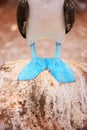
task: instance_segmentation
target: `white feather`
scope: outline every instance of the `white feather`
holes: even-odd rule
[[[65,28],[64,15],[63,8],[64,4],[64,0],[28,0],[30,7],[30,15],[27,26],[27,38],[29,41],[33,41],[36,42],[38,40],[48,38],[48,39],[52,39],[56,41],[61,42],[63,39],[65,35]]]

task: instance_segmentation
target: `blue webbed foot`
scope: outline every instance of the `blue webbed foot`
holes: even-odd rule
[[[60,59],[60,44],[58,43],[56,43],[56,54],[54,58],[50,58],[46,60],[46,64],[48,69],[55,79],[60,83],[66,83],[75,82],[75,79],[74,74],[72,70],[67,63],[66,63]]]
[[[20,73],[18,77],[18,80],[32,80],[36,78],[40,73],[46,69],[46,64],[44,59],[40,58],[36,57],[38,58],[32,58],[31,62],[25,66],[25,67]]]
[[[47,67],[50,72],[56,80],[60,83],[65,83],[74,82],[75,80],[74,74],[72,70],[68,65],[69,64],[67,64],[63,61],[59,59],[59,60],[55,58],[50,58],[52,59],[47,59],[46,63],[47,61]]]
[[[25,66],[25,67],[20,73],[18,77],[18,80],[32,80],[36,78],[40,73],[46,69],[46,63],[44,58],[39,58],[36,53],[35,48],[35,44],[34,43],[30,45],[32,51],[32,55],[33,57],[30,63]]]

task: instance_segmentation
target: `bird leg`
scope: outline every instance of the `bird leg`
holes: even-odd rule
[[[47,69],[49,70],[49,71],[56,80],[60,83],[66,83],[75,82],[75,79],[74,74],[72,70],[68,65],[68,64],[61,60],[60,55],[61,44],[57,42],[56,43],[56,53],[54,57],[52,58],[42,58],[37,56],[35,48],[35,43],[31,43],[30,46],[32,54],[32,58],[31,60],[24,68],[20,73],[18,77],[18,80],[32,80],[36,78],[41,72]]]
[[[35,48],[35,43],[31,43],[30,46],[32,54],[32,58],[30,62],[28,63],[20,73],[18,77],[18,80],[32,80],[36,78],[40,73],[46,69],[46,63],[44,58],[41,58],[37,56]]]
[[[75,80],[74,74],[72,70],[69,66],[68,64],[61,60],[60,55],[61,44],[60,43],[56,43],[56,53],[54,57],[52,58],[50,58],[46,59],[46,62],[47,68],[49,71],[53,76],[59,83],[68,83],[76,81]]]

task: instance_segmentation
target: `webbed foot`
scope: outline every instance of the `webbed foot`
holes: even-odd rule
[[[60,59],[60,48],[61,44],[57,43],[56,44],[56,54],[54,58],[50,58],[46,60],[46,64],[49,71],[53,76],[59,83],[66,83],[75,82],[75,79],[74,74],[72,70],[67,63],[66,63]]]
[[[25,67],[20,73],[18,77],[18,80],[32,80],[36,78],[40,73],[46,69],[46,64],[45,59],[41,58],[38,57],[35,51],[35,44],[33,44],[35,43],[31,44],[32,55],[33,57],[30,63],[25,66]]]

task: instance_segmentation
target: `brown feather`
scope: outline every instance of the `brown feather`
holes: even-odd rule
[[[75,21],[75,8],[73,0],[65,0],[64,5],[64,13],[65,21],[66,33],[68,33],[71,29]]]
[[[29,15],[29,5],[27,0],[19,0],[17,10],[17,20],[18,28],[21,34],[25,39],[26,37],[26,26]]]

